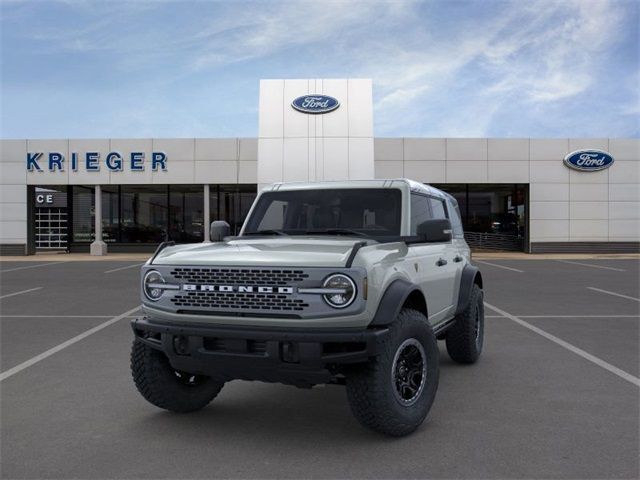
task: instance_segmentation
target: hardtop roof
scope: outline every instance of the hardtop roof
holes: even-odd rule
[[[427,194],[440,197],[451,197],[445,192],[429,185],[405,178],[397,178],[395,179],[357,180],[339,181],[301,182],[285,182],[272,184],[264,188],[262,192],[276,191],[299,190],[326,189],[359,188],[402,188],[402,186],[408,187],[409,191]]]

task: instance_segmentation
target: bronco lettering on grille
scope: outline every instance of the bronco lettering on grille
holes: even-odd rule
[[[199,285],[193,284],[182,284],[182,290],[187,291],[212,292],[233,293],[235,292],[240,293],[261,293],[292,294],[294,293],[294,287],[268,286],[256,286],[234,285],[211,285],[203,284]]]

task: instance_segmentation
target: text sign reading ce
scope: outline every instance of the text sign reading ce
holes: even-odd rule
[[[579,150],[568,154],[564,159],[565,165],[573,169],[586,172],[603,170],[610,167],[614,162],[614,158],[608,153],[600,150],[588,149],[583,150]]]
[[[324,95],[307,95],[296,98],[292,103],[292,107],[301,112],[312,114],[321,114],[330,112],[338,108],[340,105],[339,101],[333,97]]]
[[[70,159],[66,159],[64,154],[57,152],[28,152],[26,158],[26,166],[28,171],[36,171],[41,172],[46,169],[51,172],[58,171],[65,171],[67,166],[72,171],[78,171],[79,167],[88,172],[99,172],[102,165],[109,171],[117,172],[126,169],[132,171],[144,171],[147,158],[144,152],[131,152],[127,155],[114,151],[104,154],[92,150],[81,155],[75,152],[71,152]],[[167,155],[163,152],[151,152],[150,161],[152,171],[167,171]]]
[[[47,204],[51,205],[54,201],[53,194],[40,194],[36,195],[36,203],[39,204]]]

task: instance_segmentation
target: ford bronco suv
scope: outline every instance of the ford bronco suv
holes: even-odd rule
[[[155,406],[175,412],[190,412],[203,408],[218,395],[226,381],[237,379],[284,383],[300,387],[328,384],[344,385],[353,414],[365,426],[393,437],[409,434],[423,422],[435,398],[439,377],[439,351],[436,339],[444,340],[449,356],[458,363],[475,363],[482,350],[484,321],[482,276],[470,262],[470,250],[464,239],[457,201],[452,196],[432,187],[405,179],[363,181],[274,184],[259,193],[238,236],[231,237],[226,222],[211,223],[212,243],[161,246],[141,270],[144,317],[131,322],[135,338],[130,362],[134,381],[141,395]]]

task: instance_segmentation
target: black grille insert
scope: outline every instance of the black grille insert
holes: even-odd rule
[[[232,292],[234,293],[191,291],[175,295],[171,300],[176,307],[197,307],[210,309],[231,310],[261,310],[284,311],[301,311],[310,305],[303,300],[292,298],[288,295],[270,294],[244,293]]]
[[[283,286],[290,285],[295,282],[301,282],[310,276],[302,270],[284,269],[248,269],[226,268],[190,267],[177,267],[170,272],[171,276],[184,282],[195,283],[232,285],[245,285],[260,286],[264,285],[273,286]]]

